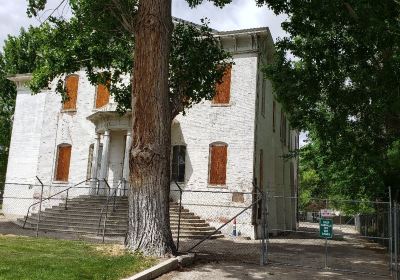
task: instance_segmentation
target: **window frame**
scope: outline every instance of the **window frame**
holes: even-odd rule
[[[77,110],[78,95],[79,91],[79,86],[80,76],[77,74],[70,74],[66,76],[64,80],[64,88],[66,96],[68,99],[62,100],[62,112],[76,112]],[[67,88],[68,79],[73,77],[77,78],[76,94],[74,102],[71,108],[66,108],[66,104],[70,104],[67,102],[70,102],[70,98],[68,93]]]
[[[57,154],[55,164],[54,175],[53,180],[56,182],[68,183],[69,181],[70,169],[71,165],[72,149],[72,145],[68,143],[62,143],[58,145],[57,146]],[[58,175],[60,174],[58,174],[60,166],[60,161],[59,163],[60,157],[60,149],[65,147],[69,147],[70,148],[68,165],[67,169],[68,169],[67,173],[67,177],[65,181],[64,178],[59,178]]]
[[[277,101],[273,100],[273,106],[272,115],[273,113],[272,118],[272,127],[274,134],[276,131],[276,102]]]
[[[171,168],[171,182],[185,183],[186,177],[186,162],[187,150],[187,146],[183,144],[179,144],[177,145],[173,145],[172,148]],[[184,148],[184,152],[183,157],[184,161],[183,166],[184,166],[183,173],[183,180],[179,180],[180,174],[179,169],[180,171],[179,155],[183,156],[182,155],[181,153],[182,153],[181,149]],[[174,178],[174,168],[175,164],[174,159],[174,149],[175,147],[179,147],[178,150],[178,155],[177,169],[178,173],[177,174],[177,178]]]
[[[230,106],[231,104],[231,98],[232,78],[232,68],[233,68],[232,64],[229,64],[226,68],[224,72],[224,74],[222,78],[222,82],[215,85],[215,94],[212,100],[211,101],[211,105],[214,107],[219,107]],[[216,97],[218,96],[219,92],[219,88],[222,87],[226,83],[230,84],[226,86],[228,89],[228,101],[226,102],[216,102]],[[228,74],[229,74],[229,80],[225,80]]]
[[[222,188],[226,188],[227,186],[227,174],[228,168],[227,170],[228,164],[228,144],[224,142],[218,141],[219,142],[214,142],[210,144],[209,145],[209,155],[208,174],[208,185],[209,187],[218,188],[218,187]],[[225,175],[224,182],[222,183],[216,182],[212,182],[211,179],[213,163],[213,147],[225,147],[226,152],[225,161]]]
[[[108,85],[101,84],[97,84],[96,88],[94,104],[94,110],[98,110],[105,107],[106,106],[110,103],[110,96],[111,98],[110,92],[107,86]],[[98,102],[98,97],[99,87],[101,86],[105,88],[105,89],[108,93],[108,102],[101,106],[97,106]]]

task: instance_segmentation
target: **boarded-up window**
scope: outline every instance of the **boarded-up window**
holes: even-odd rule
[[[65,86],[66,94],[65,99],[63,102],[63,109],[66,110],[74,110],[76,109],[77,97],[78,90],[79,76],[77,75],[69,75],[65,80]]]
[[[209,178],[209,183],[212,185],[222,185],[226,184],[226,177],[227,155],[227,144],[223,143],[216,143],[210,145],[210,155]]]
[[[285,144],[286,144],[287,130],[287,122],[286,117],[282,109],[281,113],[280,130],[280,138],[282,143]]]
[[[172,181],[183,182],[185,181],[185,164],[186,150],[186,146],[182,145],[176,145],[178,146],[173,146],[172,167]]]
[[[277,102],[273,101],[273,111],[272,122],[273,132],[275,132],[276,128],[275,130],[276,116],[276,103]]]
[[[108,104],[109,102],[110,94],[108,89],[106,85],[102,84],[99,84],[97,88],[96,99],[96,103],[95,108],[100,108]]]
[[[213,99],[212,103],[215,104],[229,104],[230,100],[231,79],[231,74],[232,66],[228,66],[225,71],[222,81],[222,83],[216,85],[216,93]]]
[[[57,160],[56,169],[55,180],[58,181],[63,181],[68,182],[70,164],[71,152],[72,146],[67,144],[62,144],[58,146]]]
[[[264,79],[262,80],[261,99],[261,112],[262,116],[266,117],[265,116],[266,98],[266,80]]]

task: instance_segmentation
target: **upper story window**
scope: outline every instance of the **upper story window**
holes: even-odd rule
[[[65,89],[66,93],[65,100],[63,100],[63,110],[76,110],[77,99],[78,89],[79,80],[79,76],[75,74],[74,74],[67,76],[65,80]]]
[[[265,117],[266,97],[266,79],[263,78],[262,80],[261,99],[261,113],[263,117]]]
[[[182,145],[175,145],[177,146],[173,146],[172,165],[172,176],[171,181],[184,182],[185,180],[185,164],[186,150],[186,146]]]
[[[95,108],[97,109],[103,107],[109,103],[110,94],[108,89],[107,86],[108,85],[100,84],[97,87],[96,97]]]
[[[224,75],[222,79],[222,83],[216,85],[216,93],[212,101],[213,104],[229,104],[230,102],[231,79],[231,73],[232,67],[230,64],[225,70]]]
[[[276,102],[274,99],[273,104],[273,110],[272,115],[273,113],[272,120],[272,124],[273,132],[275,132],[276,128],[276,124],[275,126],[276,120]]]
[[[68,144],[59,144],[57,148],[57,157],[55,175],[55,180],[58,181],[68,182],[70,165],[71,154],[72,146]]]
[[[209,172],[209,185],[225,185],[226,183],[227,160],[227,149],[228,145],[225,143],[221,143],[217,142],[210,145],[210,149]]]
[[[285,115],[282,109],[281,113],[280,130],[280,138],[282,143],[286,145],[287,135],[287,120]]]

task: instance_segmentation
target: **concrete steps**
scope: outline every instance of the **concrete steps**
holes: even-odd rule
[[[102,234],[104,219],[104,212],[100,228],[99,227],[101,212],[107,200],[104,196],[81,196],[68,201],[66,210],[65,202],[42,211],[40,218],[39,229],[45,231],[52,231],[69,233],[90,234]],[[213,234],[211,239],[223,237],[220,231],[215,233],[216,229],[187,209],[181,207],[180,237],[190,239],[201,239],[209,235]],[[128,201],[126,197],[117,197],[115,201],[115,210],[113,211],[113,202],[109,202],[108,214],[105,233],[108,236],[124,236],[127,231],[128,207]],[[174,239],[177,236],[179,216],[179,204],[172,202],[170,204],[170,215],[171,229]],[[33,214],[26,218],[25,228],[32,229],[36,229],[38,218],[38,214]],[[16,224],[23,226],[25,219],[19,219]]]

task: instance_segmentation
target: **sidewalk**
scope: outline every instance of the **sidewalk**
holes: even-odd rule
[[[331,280],[372,280],[389,279],[389,277],[383,277],[366,275],[352,274],[333,271],[326,271],[310,269],[298,268],[291,266],[278,266],[268,265],[263,267],[258,265],[246,264],[235,262],[211,262],[209,263],[199,263],[195,266],[189,269],[185,269],[184,271],[175,271],[157,278],[157,280],[197,280],[210,279],[221,280],[225,279],[238,280],[254,280],[258,279],[275,280],[319,280],[324,279]]]

